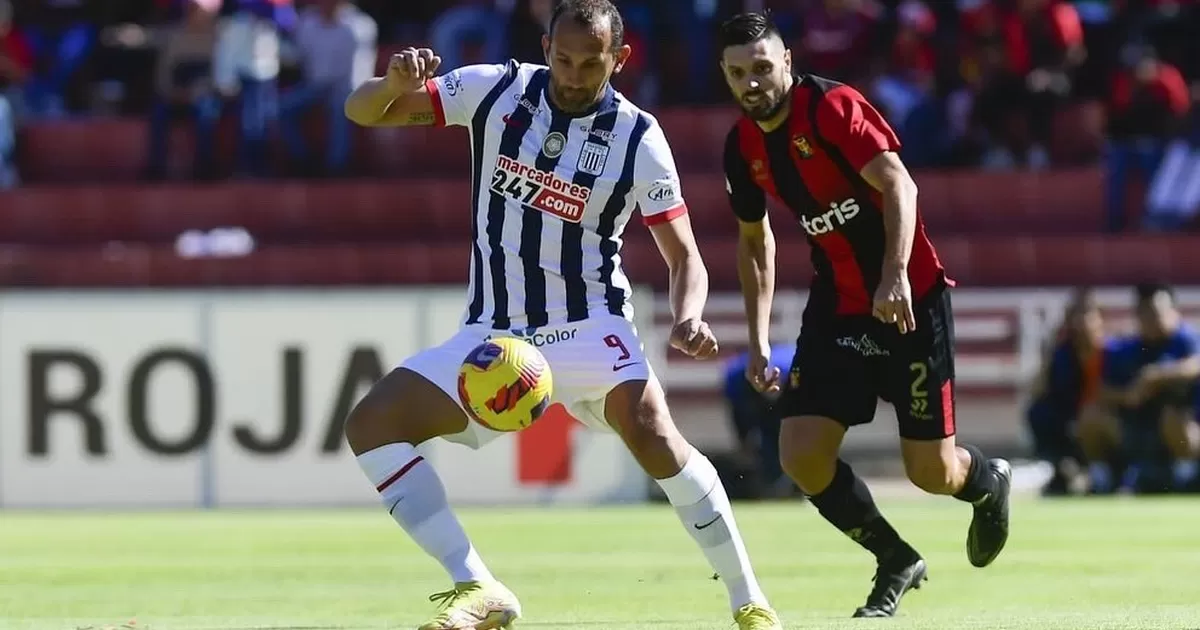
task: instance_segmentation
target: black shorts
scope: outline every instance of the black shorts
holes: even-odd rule
[[[937,288],[914,306],[917,329],[902,336],[895,324],[885,324],[868,315],[834,316],[832,310],[816,292],[807,307],[795,357],[775,408],[779,417],[820,416],[832,418],[847,427],[870,423],[874,418],[878,398],[892,403],[897,412],[900,437],[916,440],[938,440],[955,434],[954,360],[954,335],[950,291],[945,288]]]

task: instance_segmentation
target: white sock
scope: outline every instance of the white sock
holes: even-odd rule
[[[670,478],[657,481],[676,510],[686,529],[698,543],[715,572],[719,575],[728,590],[731,607],[734,611],[751,602],[767,606],[768,602],[758,583],[734,518],[730,501],[714,467],[702,453],[694,449],[680,473]]]
[[[357,456],[359,465],[381,496],[382,502],[394,519],[426,553],[438,560],[455,582],[490,581],[493,577],[472,545],[448,503],[444,487],[433,467],[408,443],[394,443],[382,446]]]

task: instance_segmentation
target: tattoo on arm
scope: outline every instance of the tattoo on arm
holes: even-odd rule
[[[418,112],[410,115],[407,123],[416,125],[423,124],[433,124],[436,120],[433,112]]]

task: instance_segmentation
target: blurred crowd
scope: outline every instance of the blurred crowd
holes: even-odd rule
[[[1043,367],[1033,390],[1027,417],[1037,456],[1053,465],[1054,473],[1044,491],[1048,495],[1133,493],[1200,492],[1200,424],[1196,423],[1200,404],[1200,333],[1183,320],[1170,286],[1147,283],[1134,288],[1134,326],[1126,327],[1109,323],[1091,290],[1078,290],[1046,352]]]
[[[627,20],[627,39],[636,52],[618,82],[621,89],[647,107],[726,103],[713,40],[719,22],[736,11],[770,8],[794,52],[798,70],[825,75],[858,86],[883,108],[905,142],[905,160],[915,168],[1039,169],[1104,161],[1111,175],[1107,195],[1111,230],[1124,230],[1129,183],[1139,177],[1147,190],[1145,228],[1177,230],[1200,205],[1200,46],[1200,3],[1196,0],[616,0]],[[151,122],[148,177],[160,177],[171,121],[188,120],[204,139],[223,115],[236,110],[240,119],[239,170],[248,176],[265,175],[263,152],[275,120],[298,170],[312,175],[345,171],[353,133],[335,105],[346,92],[375,71],[380,55],[405,44],[431,44],[450,66],[511,58],[541,62],[540,40],[554,0],[0,0],[0,155],[12,156],[13,127],[29,120],[118,114],[147,116]],[[297,125],[313,110],[327,111],[328,147],[317,161]],[[197,164],[211,164],[212,142],[199,142]],[[10,158],[0,182],[13,181]]]

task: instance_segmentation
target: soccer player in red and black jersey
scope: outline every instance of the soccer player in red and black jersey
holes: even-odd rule
[[[925,579],[926,563],[880,514],[865,484],[838,455],[846,428],[872,422],[878,397],[892,403],[898,416],[904,464],[910,480],[927,492],[953,496],[975,506],[966,544],[969,561],[980,568],[991,563],[1007,542],[1011,472],[1008,461],[985,458],[977,447],[955,444],[953,327],[948,279],[918,214],[916,186],[897,154],[899,140],[882,116],[853,88],[819,76],[793,74],[791,56],[768,14],[749,13],[736,16],[722,26],[722,69],[733,95],[745,113],[729,134],[725,150],[726,188],[740,227],[738,262],[752,344],[747,377],[759,391],[782,390],[775,409],[782,420],[780,450],[782,466],[827,520],[878,558],[875,586],[855,617],[892,617],[903,594]],[[775,277],[774,238],[765,212],[768,196],[788,208],[809,238],[815,272],[795,359],[785,380],[769,366],[768,332]]]

